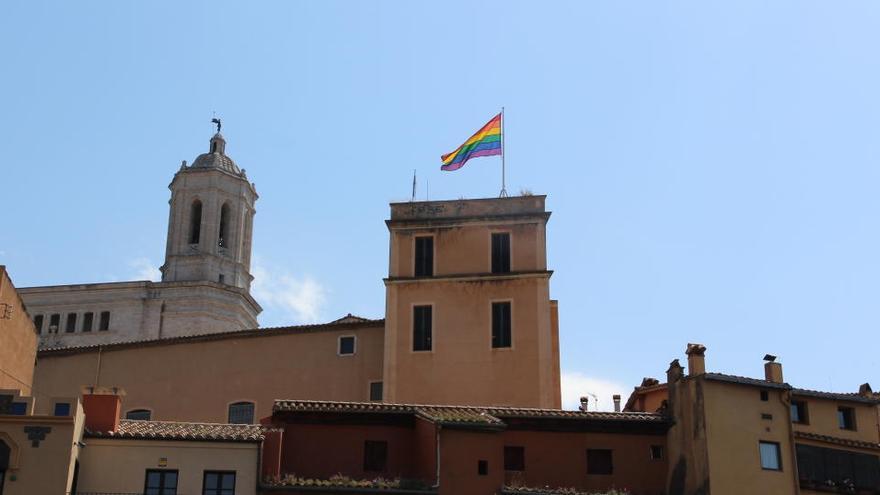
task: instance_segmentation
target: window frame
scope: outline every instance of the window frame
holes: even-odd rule
[[[838,406],[837,411],[838,425],[840,430],[851,431],[857,431],[856,411],[855,408],[847,406]],[[841,419],[843,419],[843,424],[841,423]],[[844,416],[841,416],[842,412]]]
[[[512,299],[496,299],[490,301],[489,305],[490,311],[489,326],[490,324],[490,333],[489,346],[493,351],[506,350],[511,350],[514,348],[513,335],[514,335],[512,318],[514,313],[514,303]],[[496,304],[506,304],[510,307],[509,322],[509,326],[508,345],[504,346],[495,346],[495,308]]]
[[[152,417],[153,410],[146,408],[134,408],[136,409],[131,409],[125,412],[124,419],[128,420],[139,421],[150,421]],[[144,412],[148,413],[148,417],[145,419],[130,418],[128,414],[135,413],[139,413]]]
[[[489,235],[489,273],[497,275],[501,275],[508,274],[513,272],[513,251],[512,234],[511,230],[490,230]],[[495,270],[495,248],[494,239],[495,240],[495,236],[507,235],[507,270]]]
[[[92,332],[94,325],[94,311],[85,311],[83,315],[81,326],[81,332]]]
[[[809,419],[809,411],[808,402],[801,400],[792,400],[790,406],[790,420],[793,424],[808,425],[810,424]],[[796,410],[798,415],[798,420],[794,419],[793,414]]]
[[[99,318],[98,331],[110,331],[110,322],[111,316],[110,311],[100,311],[99,314]],[[106,319],[104,318],[106,314]]]
[[[368,398],[370,402],[382,402],[384,398],[384,384],[382,380],[373,380],[368,382]],[[378,384],[380,388],[381,395],[378,399],[373,399],[373,385],[375,385]]]
[[[424,278],[434,277],[436,272],[436,234],[417,234],[413,236],[413,242],[412,247],[413,251],[413,277]],[[419,267],[420,266],[418,253],[419,249],[419,239],[430,239],[430,265],[422,268],[427,268],[427,273],[419,273]]]
[[[762,470],[766,471],[783,472],[782,453],[781,446],[779,442],[759,440],[759,462]],[[765,445],[771,446],[775,448],[777,468],[765,466],[764,452],[762,448]]]
[[[65,322],[65,328],[64,333],[75,333],[77,328],[78,318],[78,313],[74,312],[66,313]]]
[[[231,474],[233,479],[233,485],[231,493],[234,495],[237,482],[237,472],[233,470],[203,470],[202,489],[202,495],[219,495],[223,495],[223,491],[228,489],[222,488],[222,476]],[[218,475],[218,480],[221,486],[220,488],[209,488],[213,491],[211,494],[207,493],[209,489],[206,485],[206,481],[209,474],[213,474]]]
[[[363,471],[371,473],[385,473],[388,469],[388,440],[364,440],[363,461]],[[381,464],[381,469],[373,469],[379,465],[372,462],[376,460],[372,457],[377,454],[370,449],[382,447],[383,453],[383,457],[379,463]],[[367,454],[374,454],[372,456]]]
[[[72,410],[72,404],[68,402],[58,401],[53,404],[53,416],[58,417],[70,417]],[[59,414],[59,406],[66,407],[66,414]]]
[[[234,401],[227,404],[227,424],[256,424],[254,422],[256,418],[256,401],[247,399],[240,400]],[[251,422],[247,423],[235,422],[232,421],[232,407],[235,406],[246,405],[244,404],[248,404],[252,407],[251,416]]]
[[[346,335],[340,335],[337,340],[337,356],[344,357],[353,356],[357,354],[357,336],[352,334],[348,334]],[[343,339],[348,339],[348,338],[352,339],[352,351],[348,353],[342,353],[342,343]]]
[[[434,329],[435,317],[433,309],[435,304],[431,303],[415,303],[411,305],[411,330],[410,335],[411,341],[410,352],[415,353],[433,353],[435,346]],[[427,320],[429,323],[427,342],[427,348],[417,349],[416,346],[416,311],[420,308],[429,308],[430,316]]]
[[[652,444],[649,448],[650,459],[653,461],[661,461],[665,459],[666,454],[665,450],[666,450],[664,445]],[[659,455],[655,455],[656,452],[659,452]]]
[[[164,486],[165,479],[165,475],[169,473],[175,473],[175,482],[172,495],[176,495],[179,487],[179,483],[180,479],[179,474],[179,470],[175,469],[146,469],[145,471],[144,488],[143,493],[147,493],[150,488],[148,485],[150,472],[160,473],[160,486],[157,488],[160,495],[166,495],[166,491],[168,488]]]

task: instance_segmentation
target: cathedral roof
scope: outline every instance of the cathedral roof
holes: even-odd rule
[[[244,173],[229,156],[225,155],[225,148],[226,142],[224,137],[218,131],[210,140],[209,152],[199,155],[187,169],[218,169],[239,176],[244,176]]]

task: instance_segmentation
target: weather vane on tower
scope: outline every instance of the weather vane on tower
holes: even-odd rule
[[[221,119],[215,117],[214,119],[213,117],[211,122],[217,125],[217,133],[220,133],[221,127],[222,126]]]

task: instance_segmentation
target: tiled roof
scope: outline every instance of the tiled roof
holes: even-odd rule
[[[286,400],[276,400],[272,412],[321,412],[371,414],[393,414],[414,415],[439,424],[456,425],[475,425],[504,427],[504,419],[532,418],[595,421],[622,421],[663,423],[667,421],[663,415],[650,413],[596,412],[573,411],[557,409],[436,405],[398,404],[367,402],[345,402]]]
[[[266,431],[265,427],[259,425],[239,424],[224,424],[152,421],[129,420],[121,420],[117,431],[99,432],[88,431],[87,436],[95,438],[142,439],[147,440],[204,441],[253,442],[258,442],[262,440]]]
[[[880,450],[880,444],[855,440],[847,439],[825,435],[818,434],[800,431],[795,431],[794,436],[802,439],[819,441],[829,443],[846,446],[876,450]]]
[[[835,400],[855,402],[870,404],[880,404],[880,399],[861,395],[854,393],[836,393],[794,388],[791,393],[796,396],[801,396]]]
[[[745,385],[756,386],[764,388],[770,388],[788,390],[793,389],[788,383],[779,383],[771,382],[766,380],[719,373],[705,373],[703,376],[708,380],[725,382]]]
[[[137,340],[103,344],[94,344],[78,346],[44,348],[38,349],[38,357],[43,357],[90,352],[95,351],[100,348],[104,351],[140,347],[158,346],[229,339],[276,336],[285,334],[306,333],[344,329],[355,329],[361,327],[372,327],[384,325],[384,319],[369,319],[359,318],[355,321],[337,321],[320,324],[258,328],[206,334],[143,340]]]

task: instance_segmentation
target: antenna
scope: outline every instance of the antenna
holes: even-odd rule
[[[412,192],[411,201],[415,201],[416,197],[416,169],[415,170],[414,168],[413,173]]]

